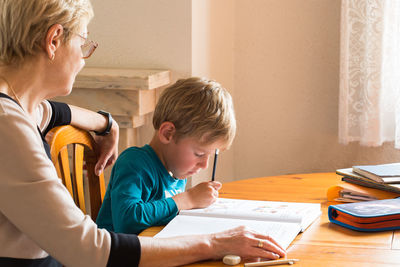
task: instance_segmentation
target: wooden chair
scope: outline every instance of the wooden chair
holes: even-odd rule
[[[69,125],[56,127],[46,135],[46,139],[50,146],[51,157],[57,171],[58,175],[70,193],[78,207],[86,214],[86,210],[84,188],[84,161],[86,164],[90,201],[90,214],[93,220],[96,220],[100,208],[104,197],[105,191],[104,175],[97,176],[94,171],[95,166],[97,159],[94,149],[94,142],[93,138],[88,132]],[[72,151],[72,169],[70,166],[69,151]]]

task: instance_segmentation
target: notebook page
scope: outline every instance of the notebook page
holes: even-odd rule
[[[216,233],[244,225],[260,233],[269,235],[275,239],[285,250],[295,238],[301,229],[300,225],[295,223],[271,222],[265,222],[254,220],[248,220],[224,218],[203,217],[186,215],[186,216],[178,215],[161,231],[154,238],[162,238],[176,236]]]
[[[270,221],[289,222],[302,224],[302,228],[304,229],[321,214],[319,203],[307,203],[285,202],[266,201],[244,200],[234,199],[218,198],[216,202],[208,207],[203,209],[196,209],[180,211],[180,215],[204,216],[208,217],[229,218],[255,220]]]

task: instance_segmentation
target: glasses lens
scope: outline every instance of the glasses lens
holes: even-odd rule
[[[82,57],[85,58],[87,58],[91,56],[95,50],[97,48],[98,44],[92,41],[88,41],[86,42],[81,47],[82,53]]]

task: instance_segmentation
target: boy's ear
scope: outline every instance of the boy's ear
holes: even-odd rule
[[[176,129],[173,123],[166,121],[168,122],[163,122],[160,126],[158,130],[158,135],[161,142],[161,143],[166,144],[170,143],[173,140]]]
[[[51,26],[47,32],[45,39],[44,48],[50,60],[53,60],[55,56],[56,50],[61,46],[63,38],[64,29],[62,25],[58,24],[55,24]]]

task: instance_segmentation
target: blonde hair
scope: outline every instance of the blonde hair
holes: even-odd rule
[[[93,16],[93,11],[90,0],[0,0],[0,63],[6,65],[22,63],[26,57],[35,55],[42,49],[42,45],[48,30],[53,24],[61,24],[64,28],[64,42],[68,42],[71,37],[71,32],[77,31],[85,18],[88,23]]]
[[[192,78],[178,80],[176,83],[165,89],[162,93],[156,106],[153,118],[153,126],[157,131],[162,123],[167,121],[173,123],[176,129],[175,140],[178,140],[183,137],[196,137],[202,142],[207,143],[211,143],[220,139],[225,141],[226,148],[230,146],[234,138],[236,131],[236,122],[231,95],[217,82],[203,78],[192,77]]]

